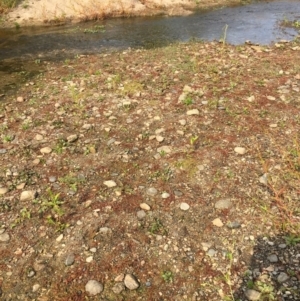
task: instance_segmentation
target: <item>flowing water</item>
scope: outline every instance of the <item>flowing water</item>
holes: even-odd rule
[[[0,75],[5,74],[11,70],[17,69],[21,66],[12,66],[17,60],[29,58],[36,60],[43,58],[52,59],[62,59],[85,53],[98,53],[104,50],[123,49],[130,47],[161,47],[177,41],[187,41],[193,39],[197,39],[209,41],[226,37],[226,42],[233,44],[242,44],[247,40],[261,44],[269,44],[281,39],[291,40],[300,33],[297,30],[280,26],[283,20],[300,20],[300,1],[292,0],[267,2],[255,2],[248,5],[224,8],[211,11],[198,12],[189,16],[171,17],[122,18],[74,25],[9,29],[0,29]],[[11,59],[9,65],[4,63],[3,59]]]

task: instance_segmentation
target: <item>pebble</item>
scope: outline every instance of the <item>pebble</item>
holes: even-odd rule
[[[124,280],[125,275],[124,274],[120,274],[117,276],[116,277],[114,280],[116,282],[123,282]]]
[[[231,201],[228,199],[223,199],[225,200],[220,200],[215,203],[215,208],[218,209],[229,209],[232,205]]]
[[[200,114],[198,109],[191,109],[193,110],[188,110],[186,114],[190,116],[191,115],[199,115]]]
[[[278,258],[276,254],[272,254],[268,256],[267,259],[272,263],[278,262]]]
[[[33,278],[31,277],[35,276],[36,272],[32,269],[30,269],[27,274],[28,279],[29,278]]]
[[[110,180],[106,181],[104,181],[104,185],[105,185],[110,188],[117,186],[117,185],[114,181]]]
[[[19,190],[25,189],[24,188],[26,184],[25,182],[21,183],[15,187],[18,189]]]
[[[40,148],[40,152],[43,154],[48,154],[52,152],[52,149],[49,147],[45,147],[41,149]]]
[[[148,211],[151,209],[149,205],[145,203],[141,203],[140,206],[141,209]]]
[[[183,195],[183,193],[179,190],[174,190],[174,192],[175,196],[179,197]]]
[[[8,151],[6,149],[0,149],[0,154],[4,154]]]
[[[89,280],[85,286],[85,288],[86,292],[90,294],[91,295],[95,295],[100,294],[103,290],[104,289],[102,284],[99,282],[95,280]]]
[[[56,239],[57,242],[61,242],[64,236],[63,234],[60,234]]]
[[[0,242],[8,242],[10,239],[10,237],[8,233],[3,233],[1,234],[0,235]]]
[[[171,196],[170,195],[170,194],[166,192],[165,192],[161,195],[163,199],[165,199]]]
[[[120,294],[124,289],[125,291],[125,287],[124,283],[120,282],[117,283],[112,287],[112,291],[116,294]]]
[[[147,194],[147,195],[151,196],[155,196],[158,192],[156,188],[152,187],[148,188],[146,192]]]
[[[158,142],[162,142],[164,139],[164,137],[158,135],[157,137],[156,135],[156,139]]]
[[[236,153],[242,155],[246,153],[246,149],[243,147],[235,147],[234,150]]]
[[[0,195],[3,195],[8,192],[8,189],[6,188],[0,188]]]
[[[134,290],[138,288],[139,287],[139,283],[135,277],[131,274],[126,274],[124,281],[125,286],[130,290]]]
[[[188,209],[190,208],[189,204],[188,204],[184,202],[183,201],[180,205],[180,209],[184,211],[190,210]]]
[[[166,145],[164,146],[160,146],[162,147],[157,148],[157,152],[159,153],[163,152],[169,154],[167,153],[171,153],[171,147]]]
[[[75,260],[75,255],[73,253],[69,253],[71,254],[68,254],[66,258],[65,263],[66,266],[70,266],[74,264]]]
[[[93,261],[93,256],[89,256],[86,258],[86,262],[89,263]]]
[[[207,255],[211,257],[213,257],[217,252],[217,251],[213,249],[209,249],[207,252]]]
[[[268,181],[267,178],[267,174],[266,173],[259,178],[259,182],[264,185],[267,185]]]
[[[76,141],[78,138],[79,137],[75,134],[71,135],[67,137],[67,142],[71,143]]]
[[[255,301],[260,299],[261,295],[261,293],[257,291],[252,289],[249,289],[245,291],[245,294],[248,300],[251,301]]]
[[[24,102],[24,98],[22,96],[18,96],[17,98],[17,102]]]
[[[137,213],[137,218],[140,220],[144,219],[146,216],[146,214],[144,210],[139,210]]]
[[[274,96],[267,96],[267,99],[272,101],[276,99]]]
[[[236,229],[241,227],[241,223],[237,221],[233,221],[233,222],[226,223],[228,224],[226,226],[230,229]]]
[[[54,176],[50,176],[49,179],[50,182],[53,183],[56,181],[56,177]]]
[[[82,127],[82,129],[88,130],[93,126],[90,124],[84,124]]]
[[[35,136],[35,140],[39,141],[43,140],[44,137],[40,134],[38,134]]]
[[[36,195],[36,191],[23,191],[20,196],[20,201],[31,201],[35,199]]]
[[[39,284],[34,284],[32,288],[32,292],[35,292],[39,290],[40,286]]]
[[[278,275],[277,280],[279,283],[283,283],[287,281],[289,278],[289,277],[286,273],[282,272]]]
[[[183,126],[187,125],[186,124],[186,120],[185,119],[181,119],[180,121],[179,119],[179,123]]]
[[[213,225],[217,226],[218,227],[222,227],[224,225],[222,221],[221,222],[220,218],[217,218],[212,221]]]

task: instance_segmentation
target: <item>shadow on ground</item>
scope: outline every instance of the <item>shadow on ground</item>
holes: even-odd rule
[[[250,260],[250,264],[248,270],[241,281],[239,289],[234,294],[234,300],[250,300],[269,301],[273,300],[284,301],[291,300],[295,301],[300,300],[300,237],[289,234],[284,234],[286,235],[271,237],[259,237],[253,249],[253,254]]]

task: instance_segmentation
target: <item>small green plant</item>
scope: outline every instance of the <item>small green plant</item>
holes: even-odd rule
[[[15,25],[15,29],[18,29],[16,30],[20,29],[20,24],[16,22],[13,24]]]
[[[192,136],[190,139],[190,143],[193,147],[194,146],[199,137],[197,136]]]
[[[22,223],[24,220],[32,218],[31,217],[31,213],[29,209],[25,208],[24,208],[20,210],[20,213],[18,218],[11,224],[11,228],[13,228],[17,226],[17,225]]]
[[[64,212],[61,207],[61,206],[63,203],[63,202],[60,198],[60,193],[55,194],[51,189],[52,188],[48,188],[47,191],[48,196],[42,200],[40,212],[45,212],[49,210],[54,214],[58,215],[59,217],[63,215],[64,213]]]
[[[63,139],[59,139],[56,144],[54,148],[53,149],[54,152],[58,154],[62,154],[64,150],[67,146],[68,145],[66,141]]]
[[[173,282],[173,276],[174,278],[172,271],[168,271],[170,270],[166,271],[163,271],[162,276],[162,277],[165,282]]]
[[[288,236],[286,236],[284,237],[287,245],[293,246],[299,243],[300,241],[300,236],[296,236],[292,234]]]
[[[30,127],[30,122],[26,121],[22,124],[22,130],[28,130]]]
[[[101,33],[105,32],[104,26],[102,25],[95,25],[94,27],[90,28],[84,30],[84,33],[93,34],[101,32],[103,32]]]
[[[14,140],[14,136],[12,135],[5,135],[3,138],[3,142],[10,142]]]
[[[162,149],[159,153],[161,157],[164,157],[166,154],[167,153],[163,150]]]
[[[66,224],[54,219],[53,218],[52,216],[48,216],[47,219],[48,224],[49,224],[55,227],[56,228],[56,232],[61,232],[63,231],[71,225],[67,223]]]
[[[150,227],[149,230],[151,234],[156,234],[160,233],[162,234],[166,234],[166,230],[165,230],[161,221],[159,220],[161,219],[155,218]]]
[[[192,103],[193,105],[193,99],[189,96],[188,96],[181,102],[187,106],[191,105]]]

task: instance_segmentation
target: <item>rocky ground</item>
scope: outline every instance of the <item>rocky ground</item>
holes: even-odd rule
[[[3,89],[0,100],[0,288],[1,300],[205,300],[300,300],[300,237],[299,233],[300,155],[300,65],[300,44],[295,41],[290,43],[282,42],[269,47],[253,45],[231,46],[224,43],[209,43],[193,42],[148,50],[140,49],[78,57],[59,62],[34,60],[30,63],[38,66],[41,73],[25,82],[12,92]]]

